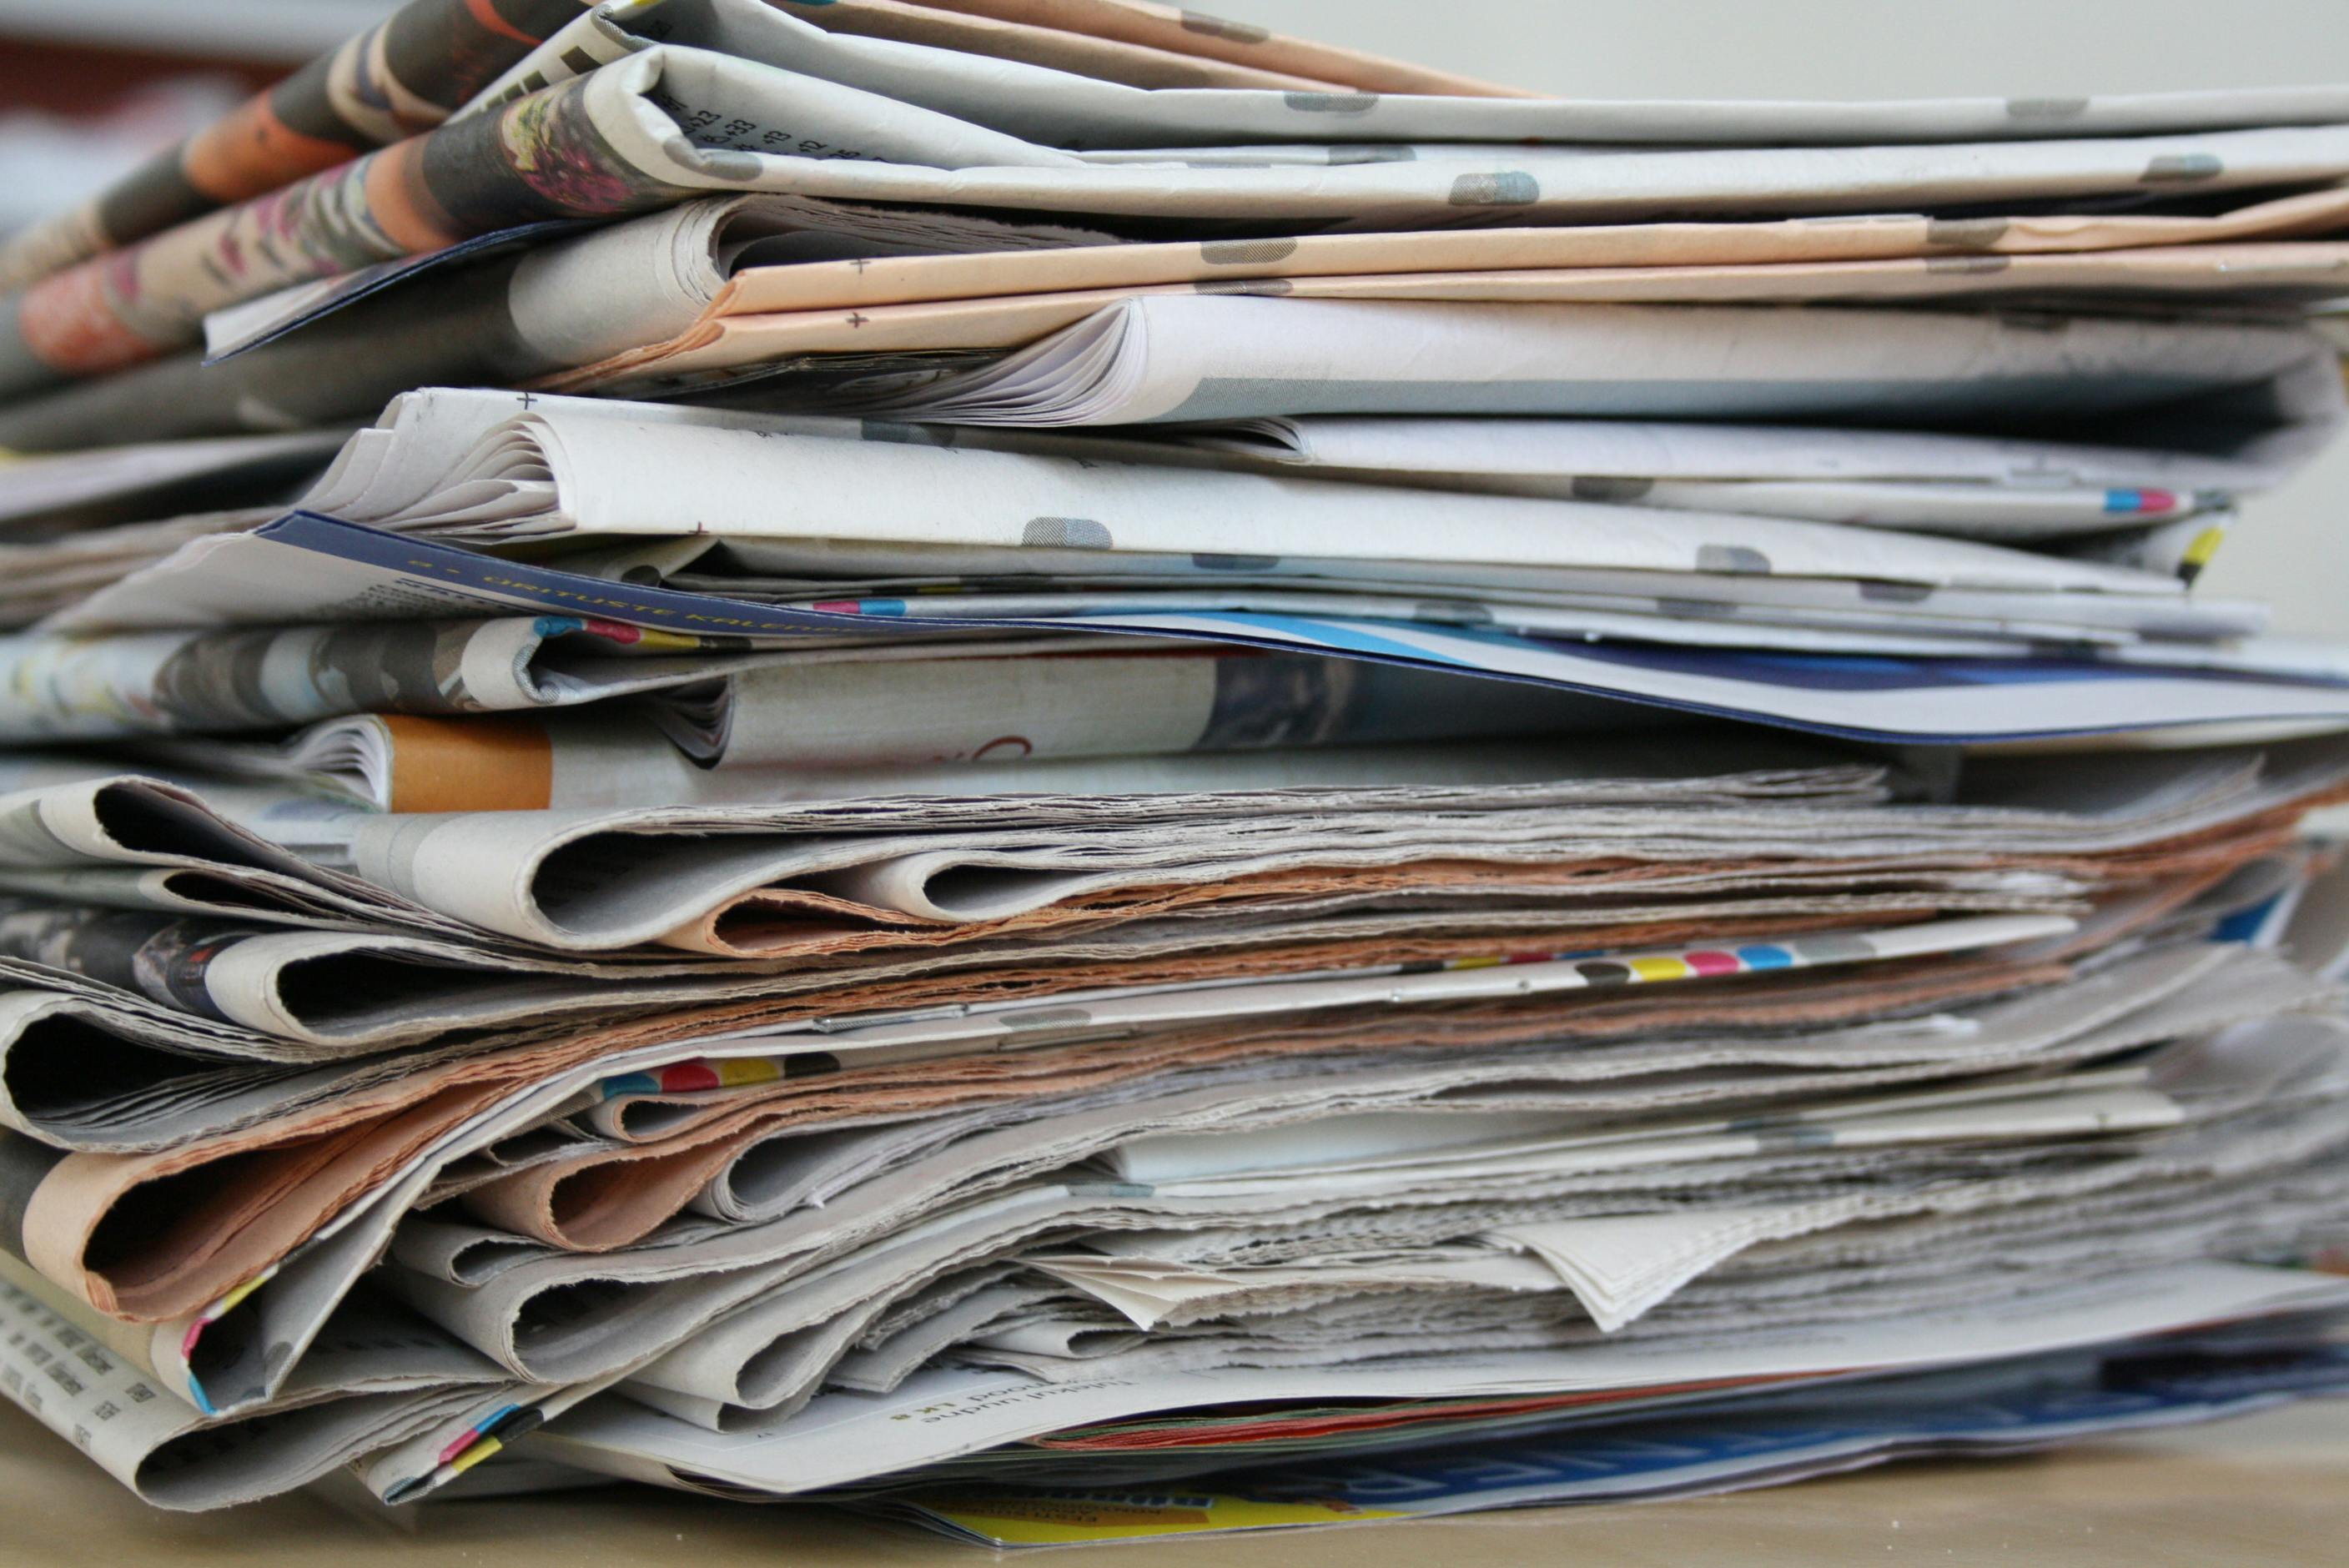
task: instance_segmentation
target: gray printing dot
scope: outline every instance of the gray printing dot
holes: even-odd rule
[[[1577,476],[1571,480],[1570,492],[1573,499],[1592,501],[1622,501],[1639,499],[1652,490],[1655,482],[1652,479],[1613,476]]]
[[[1932,597],[1935,591],[1930,585],[1862,579],[1858,582],[1859,596],[1863,601],[1871,602],[1912,603],[1923,602]]]
[[[1299,112],[1352,114],[1367,112],[1379,102],[1379,95],[1372,93],[1286,92],[1283,96],[1288,108]]]
[[[1180,23],[1185,30],[1237,43],[1256,44],[1267,41],[1271,36],[1269,30],[1259,26],[1234,21],[1206,14],[1185,10],[1181,15]]]
[[[1069,1006],[1008,1013],[999,1016],[999,1022],[1012,1031],[1056,1028],[1082,1025],[1091,1021],[1092,1016],[1084,1007]]]
[[[1672,617],[1705,619],[1731,617],[1738,614],[1738,606],[1731,602],[1677,597],[1661,597],[1655,601],[1659,613]]]
[[[1022,543],[1029,546],[1089,549],[1110,549],[1113,543],[1111,532],[1102,523],[1088,519],[1055,517],[1039,517],[1030,520],[1023,529]]]
[[[2002,255],[1946,255],[1926,257],[1926,268],[1929,273],[1966,274],[1994,273],[2009,269],[2012,264],[2011,258]]]
[[[1286,259],[1297,251],[1299,242],[1291,237],[1257,240],[1226,240],[1203,242],[1200,246],[1201,260],[1211,265],[1238,265],[1264,263]]]
[[[1327,160],[1331,166],[1410,161],[1417,160],[1416,150],[1409,146],[1392,145],[1361,144],[1357,145],[1333,145],[1327,149]]]
[[[1154,1194],[1154,1187],[1148,1184],[1102,1180],[1071,1180],[1064,1184],[1071,1195],[1122,1199],[1147,1199]]]
[[[1827,934],[1796,939],[1791,944],[1798,954],[1807,962],[1816,964],[1857,961],[1875,956],[1875,948],[1866,938],[1842,934]]]
[[[2066,98],[2013,98],[2007,101],[2006,110],[2011,119],[2031,120],[2060,120],[2078,118],[2087,110],[2091,100],[2085,97]]]
[[[1958,219],[1933,218],[1928,221],[1926,237],[1928,244],[1971,249],[1989,247],[2002,238],[2010,226],[2009,220],[1995,218]]]
[[[1288,294],[1293,292],[1294,284],[1286,279],[1236,279],[1232,280],[1204,280],[1194,284],[1195,293],[1210,295],[1251,295],[1274,296]]]
[[[1449,195],[1449,203],[1456,205],[1523,204],[1537,201],[1540,194],[1539,184],[1531,174],[1521,171],[1508,171],[1494,174],[1465,174],[1455,178]]]
[[[1281,558],[1276,555],[1260,556],[1234,554],[1194,553],[1191,558],[1193,565],[1200,570],[1214,572],[1262,573],[1270,572],[1279,564]]]
[[[1769,558],[1760,551],[1746,546],[1707,544],[1701,547],[1697,554],[1696,570],[1702,572],[1751,574],[1768,574],[1772,569]]]
[[[950,447],[956,444],[957,433],[953,428],[867,418],[859,420],[859,438],[868,441],[940,447]]]
[[[2191,182],[2214,178],[2224,172],[2223,163],[2217,156],[2206,153],[2158,156],[2149,162],[2140,181],[2146,183]]]

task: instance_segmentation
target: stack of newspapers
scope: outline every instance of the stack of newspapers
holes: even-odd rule
[[[2349,409],[2324,305],[2349,293],[2349,88],[1824,104],[1557,100],[1133,0],[418,0],[98,198],[0,248],[0,1387],[153,1504],[209,1509],[333,1479],[384,1502],[632,1479],[725,1497],[812,1499],[1006,1545],[1270,1527],[1748,1486],[1923,1449],[1992,1450],[2224,1415],[2349,1384],[2349,872],[2301,818],[2349,797],[2349,650],[2267,635],[2261,605],[2189,592],[2236,513],[2331,440]]]

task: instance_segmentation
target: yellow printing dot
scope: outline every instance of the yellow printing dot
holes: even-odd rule
[[[452,1473],[461,1473],[501,1451],[502,1443],[495,1438],[487,1438],[481,1440],[457,1457],[451,1463]]]

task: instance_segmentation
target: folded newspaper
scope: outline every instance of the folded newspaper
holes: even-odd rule
[[[1837,104],[1562,100],[1134,0],[418,0],[99,197],[0,248],[0,1387],[150,1504],[208,1510],[327,1481],[384,1504],[619,1479],[726,1498],[812,1500],[997,1548],[1277,1528],[1719,1491],[1924,1452],[2007,1452],[2349,1389],[2349,873],[2302,818],[2349,799],[2349,648],[2270,635],[2264,606],[2196,591],[2229,531],[2338,436],[2349,406],[2327,315],[2349,286],[2349,88]]]

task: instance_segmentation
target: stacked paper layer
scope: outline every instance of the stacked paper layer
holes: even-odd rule
[[[1703,1491],[1940,1448],[1999,1449],[2220,1415],[2342,1387],[2349,1307],[2349,875],[2300,819],[2349,797],[2349,655],[2265,634],[2264,607],[2191,591],[2241,504],[2290,477],[2344,422],[2338,352],[2309,319],[2349,278],[2349,88],[1838,105],[1563,101],[1127,0],[419,0],[98,199],[0,247],[0,1387],[158,1506],[221,1507],[349,1471],[383,1503],[616,1476],[728,1497],[815,1497],[995,1544],[1034,1544]]]

